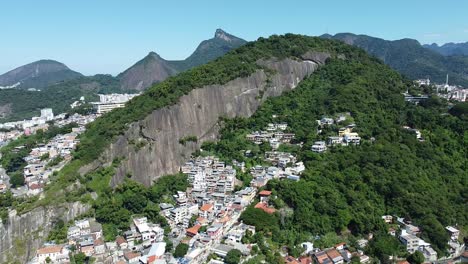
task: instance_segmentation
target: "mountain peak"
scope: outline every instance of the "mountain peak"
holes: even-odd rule
[[[218,28],[215,33],[215,38],[221,39],[227,41],[232,41],[232,36],[224,31],[224,30]]]
[[[20,88],[42,88],[58,82],[64,81],[82,76],[80,73],[73,71],[64,64],[54,60],[46,59],[42,59],[37,61],[18,67],[4,74],[0,75],[0,86],[11,86],[20,83]]]

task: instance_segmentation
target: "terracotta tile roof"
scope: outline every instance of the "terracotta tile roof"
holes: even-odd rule
[[[287,256],[286,258],[285,256],[285,260],[284,258],[286,264],[299,264],[299,263],[295,258],[291,256]]]
[[[273,214],[276,210],[275,208],[269,208],[267,204],[263,202],[260,202],[256,204],[255,207],[256,208],[260,209],[269,214]]]
[[[29,189],[34,190],[38,189],[42,189],[42,186],[38,184],[34,183],[35,184],[31,184],[29,188]]]
[[[140,257],[141,256],[140,253],[134,252],[126,252],[125,254],[124,252],[124,257],[128,260],[129,260]]]
[[[339,257],[342,257],[340,253],[335,249],[331,249],[326,251],[327,254],[332,260]]]
[[[337,244],[333,247],[337,248],[341,246],[345,246],[347,244],[344,242],[342,242]]]
[[[60,253],[62,251],[63,247],[63,246],[58,245],[56,246],[49,246],[41,248],[37,250],[37,254],[43,254]]]
[[[270,196],[272,192],[267,190],[264,190],[258,193],[260,194],[258,195],[263,196]]]
[[[202,211],[208,211],[212,209],[213,205],[211,204],[205,204],[199,209]]]
[[[104,241],[100,238],[98,240],[97,238],[94,242],[94,246],[104,245]]]
[[[123,237],[120,236],[116,238],[116,242],[119,246],[124,243],[128,243],[127,242]]]
[[[305,257],[307,256],[303,256],[299,258],[299,263],[302,264],[312,264],[312,262],[313,262],[311,257],[309,256]]]
[[[199,234],[198,233],[198,232],[201,227],[201,225],[196,225],[190,228],[186,229],[186,233],[193,235]]]
[[[202,224],[207,222],[208,220],[207,219],[202,217],[198,217],[197,220],[198,222]]]
[[[411,264],[406,260],[401,260],[403,261],[398,261],[397,264]]]

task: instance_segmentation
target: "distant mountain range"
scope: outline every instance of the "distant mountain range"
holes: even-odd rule
[[[3,88],[41,88],[46,87],[55,83],[72,79],[83,76],[83,75],[70,69],[62,63],[52,60],[40,60],[14,69],[4,74],[0,75],[0,86]]]
[[[201,42],[195,51],[186,60],[171,61],[163,59],[157,53],[152,52],[116,77],[105,75],[85,76],[71,70],[62,63],[49,60],[42,60],[18,68],[0,76],[0,86],[7,86],[15,88],[42,88],[40,92],[33,92],[20,89],[6,89],[0,90],[0,122],[11,120],[17,120],[30,117],[38,114],[41,108],[52,107],[56,113],[66,111],[71,103],[83,96],[89,99],[97,99],[96,93],[127,92],[132,92],[144,90],[153,84],[163,81],[168,77],[218,58],[233,49],[243,45],[246,41],[227,33],[221,29],[217,29],[213,38]]]
[[[231,50],[244,45],[247,41],[231,35],[220,29],[217,29],[213,38],[201,42],[195,51],[189,57],[184,60],[172,61],[166,60],[162,58],[155,52],[150,52],[148,55],[131,67],[117,76],[120,81],[122,89],[126,89],[143,90],[155,83],[160,82],[168,77],[202,64],[204,64],[221,56]]]
[[[422,45],[425,47],[432,50],[437,52],[445,56],[449,56],[468,55],[468,42],[464,42],[466,43],[447,43],[440,46],[437,43],[429,44]]]
[[[365,35],[359,35],[348,33],[340,33],[333,36],[327,34],[320,37],[340,40],[348,44],[362,48],[372,55],[377,57],[385,63],[411,79],[428,78],[436,82],[444,83],[447,73],[451,83],[462,85],[468,87],[468,57],[462,56],[444,56],[439,53],[420,44],[417,40],[411,39],[404,39],[392,41],[386,40]]]

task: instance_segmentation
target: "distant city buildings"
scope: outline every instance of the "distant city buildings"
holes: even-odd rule
[[[99,94],[100,100],[101,101],[97,102],[93,102],[90,104],[93,104],[94,108],[98,114],[103,114],[111,111],[116,108],[119,108],[124,107],[126,102],[127,102],[136,96],[140,95],[138,94]]]
[[[445,84],[432,84],[435,89],[437,96],[450,100],[465,102],[468,96],[468,89],[460,86],[454,85],[449,85],[449,76],[447,75]],[[405,94],[405,100],[412,102],[418,102],[422,100],[429,98],[423,95],[421,96],[412,96],[408,94]],[[413,81],[419,86],[430,86],[432,82],[428,79],[421,79]]]

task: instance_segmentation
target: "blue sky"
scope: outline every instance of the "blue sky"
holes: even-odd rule
[[[64,63],[74,70],[87,74],[106,73],[116,74],[124,70],[143,57],[150,51],[154,51],[167,59],[182,59],[190,55],[200,41],[211,38],[217,27],[247,40],[254,40],[261,36],[265,37],[272,34],[297,33],[308,35],[319,35],[326,33],[350,32],[370,35],[387,39],[413,38],[425,43],[468,42],[468,1],[458,0],[404,0],[381,1],[371,0],[329,0],[325,1],[303,0],[294,1],[258,0],[234,0],[230,1],[216,0],[176,0],[164,1],[136,0],[130,1],[108,0],[0,0],[1,43],[0,48],[0,74],[19,66],[40,59],[54,59]]]

